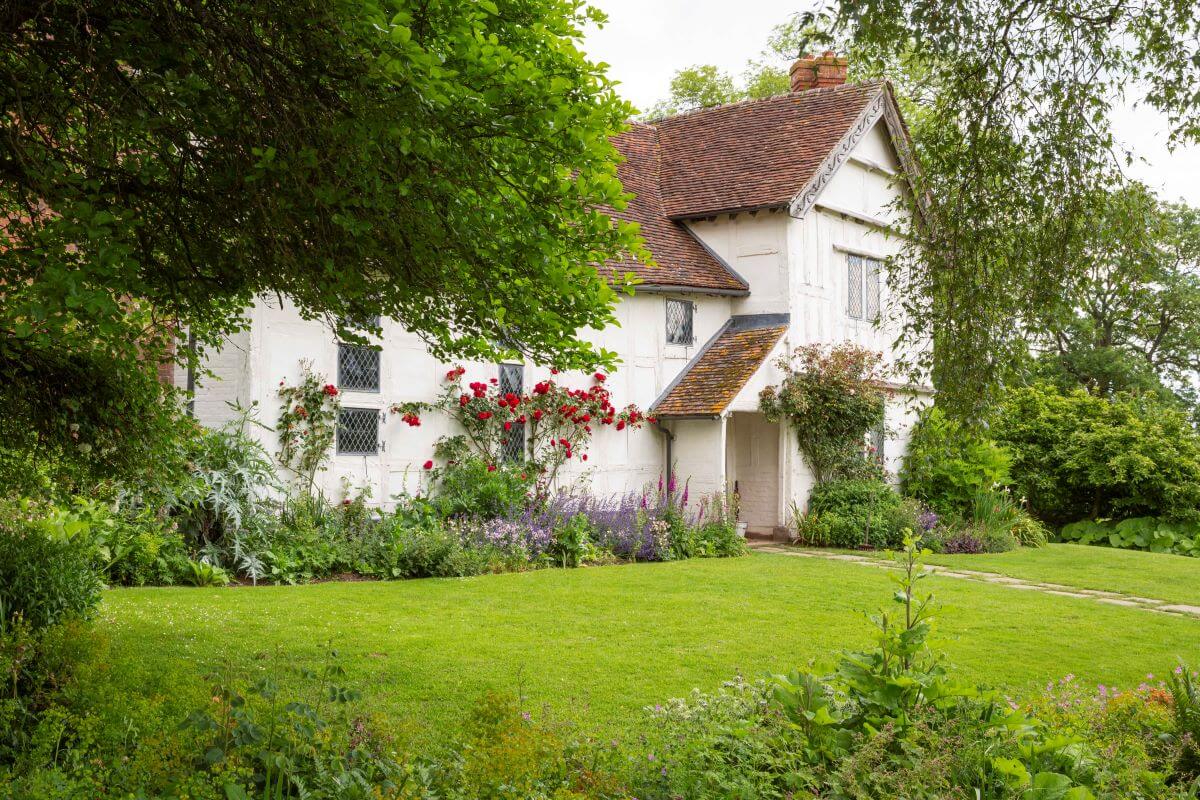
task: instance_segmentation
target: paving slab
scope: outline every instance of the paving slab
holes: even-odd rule
[[[1200,606],[1196,606],[1183,604],[1158,605],[1157,610],[1194,616],[1200,616]]]
[[[1027,581],[996,573],[945,567],[937,565],[924,565],[924,572],[942,577],[996,585],[1004,587],[1078,599],[1085,599],[1123,607],[1134,608],[1146,611],[1200,618],[1200,606],[1181,604],[1170,604],[1163,600],[1122,594],[1115,592],[1074,587],[1062,584]],[[880,558],[842,553],[831,553],[776,544],[749,543],[751,548],[760,552],[832,560],[866,565],[881,569],[893,570],[900,569],[897,564]]]

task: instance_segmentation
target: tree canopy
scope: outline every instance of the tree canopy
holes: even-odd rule
[[[939,402],[958,416],[978,419],[999,388],[1021,368],[1028,332],[1086,282],[1097,233],[1093,221],[1102,214],[1108,196],[1122,185],[1120,149],[1109,124],[1110,111],[1119,99],[1137,100],[1168,115],[1173,142],[1200,141],[1200,39],[1200,7],[1190,0],[1133,3],[1126,0],[841,0],[818,13],[797,16],[799,29],[821,31],[825,41],[853,42],[852,67],[861,73],[903,76],[902,92],[917,100],[917,113],[909,115],[920,172],[907,176],[917,197],[930,198],[929,224],[913,215],[902,231],[909,245],[890,271],[909,341],[933,341],[916,368],[928,371],[940,393]]]
[[[1125,391],[1165,391],[1194,406],[1197,376],[1200,366],[1200,212],[1183,204],[1161,203],[1136,183],[1108,196],[1094,221],[1085,268],[1073,292],[1064,293],[1057,307],[1035,320],[1034,340],[1042,373],[1065,386],[1080,385],[1097,395],[1108,396]]]
[[[0,392],[9,423],[72,449],[130,441],[149,405],[119,396],[167,354],[174,335],[185,325],[203,349],[244,323],[240,313],[257,295],[286,295],[308,318],[323,318],[351,337],[346,321],[389,316],[425,338],[438,356],[491,357],[501,350],[562,366],[590,367],[614,358],[582,341],[575,331],[609,325],[616,294],[628,281],[604,282],[594,266],[627,252],[644,255],[632,226],[613,223],[600,209],[624,205],[610,137],[631,113],[602,72],[577,47],[583,23],[603,17],[577,0],[137,0],[14,0],[0,10]]]

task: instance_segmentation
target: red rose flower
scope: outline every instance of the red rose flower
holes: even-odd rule
[[[485,420],[489,419],[493,416],[491,411],[482,411],[477,414],[477,418],[480,420]]]
[[[618,420],[616,424],[616,430],[623,430],[626,426],[626,422],[623,420]]]
[[[505,421],[503,426],[505,431],[511,431],[513,424],[511,421]]]
[[[543,411],[540,409],[535,409],[533,413],[533,417],[535,421],[540,420],[543,415]]]
[[[428,460],[424,463],[423,468],[426,470],[431,470],[433,467],[433,462],[432,460]]]
[[[489,464],[487,468],[488,473],[489,472],[493,472],[497,469],[495,465],[493,464]]]
[[[323,393],[328,396],[333,397],[337,396],[339,393],[338,389],[332,384],[326,384],[323,388]]]
[[[582,455],[581,458],[583,461],[587,461],[588,460],[588,456],[586,453]]]
[[[599,383],[603,383],[606,379],[606,375],[602,373],[598,372],[593,375],[595,380]]]
[[[466,406],[470,402],[470,397],[464,393],[460,398],[460,407]]]

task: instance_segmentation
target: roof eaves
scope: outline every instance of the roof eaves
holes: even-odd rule
[[[884,116],[887,103],[888,91],[884,82],[873,82],[860,85],[872,88],[873,94],[867,101],[858,116],[834,148],[832,148],[806,185],[797,192],[788,204],[789,214],[800,219],[815,203],[817,198],[828,184],[855,147],[880,118]]]
[[[697,243],[701,248],[705,251],[749,293],[749,282],[739,273],[721,256],[700,237],[690,226],[681,222],[676,224],[681,225],[684,229]]]
[[[669,284],[642,283],[634,285],[635,291],[644,291],[650,293],[684,293],[742,297],[750,295],[749,289],[734,289],[711,287],[692,284]]]

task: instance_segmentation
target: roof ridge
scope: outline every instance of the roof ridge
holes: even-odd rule
[[[886,79],[875,78],[864,81],[810,89],[797,92],[792,91],[761,98],[749,98],[730,103],[694,108],[650,120],[628,120],[629,124],[657,129],[661,124],[669,121],[692,117],[706,113],[775,101],[785,98],[791,98],[824,94],[832,94],[849,89],[874,89],[881,88],[887,83]]]

